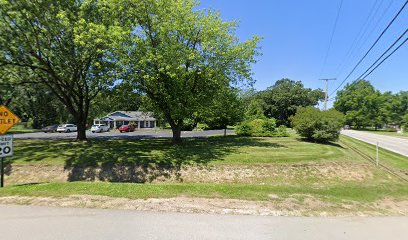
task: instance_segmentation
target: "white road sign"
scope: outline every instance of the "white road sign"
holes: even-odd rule
[[[13,154],[13,135],[0,135],[0,158],[12,156]]]

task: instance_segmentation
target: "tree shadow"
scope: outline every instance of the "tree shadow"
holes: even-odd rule
[[[272,147],[283,147],[283,145],[263,141],[262,139],[231,137],[211,137],[209,138],[194,138],[185,139],[181,144],[174,144],[168,139],[150,139],[126,141],[96,141],[90,144],[91,146],[77,152],[67,160],[65,165],[66,169],[70,169],[69,181],[75,181],[84,180],[93,181],[97,180],[115,182],[132,182],[141,183],[150,182],[159,178],[164,179],[172,177],[182,182],[180,171],[183,166],[192,165],[206,165],[211,162],[223,160],[223,157],[232,153],[245,146]]]
[[[29,141],[17,151],[16,158],[21,158],[28,162],[40,162],[45,159],[59,159],[64,161],[64,167],[69,172],[67,181],[92,181],[127,182],[144,183],[173,177],[178,180],[182,181],[180,172],[183,166],[194,165],[206,165],[214,161],[221,161],[228,155],[248,146],[270,148],[280,148],[285,146],[277,143],[271,142],[266,139],[245,137],[230,136],[224,137],[218,136],[203,138],[185,138],[181,144],[173,144],[169,138],[115,140],[101,139],[95,139],[89,142],[77,142],[65,140],[61,141],[50,140],[46,141]]]
[[[305,138],[297,138],[298,141],[310,143],[324,145],[328,146],[332,146],[344,149],[345,148],[341,145],[337,143],[333,142],[319,142],[315,141]]]

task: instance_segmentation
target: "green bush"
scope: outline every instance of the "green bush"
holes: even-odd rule
[[[289,137],[290,135],[288,131],[287,132],[287,127],[284,125],[280,125],[275,131],[275,136],[280,137]]]
[[[312,107],[305,108],[299,108],[296,114],[291,118],[293,126],[299,135],[310,140],[323,143],[337,140],[340,134],[340,130],[343,125],[343,121],[344,117],[343,114],[333,109],[326,111],[320,111],[319,109]]]
[[[194,120],[190,118],[186,119],[184,119],[182,129],[180,130],[185,131],[191,131],[195,128],[196,124]]]
[[[244,136],[253,136],[260,137],[275,136],[276,134],[276,124],[275,119],[254,119],[252,120],[248,120],[240,123],[236,126],[235,131],[237,135]]]
[[[247,122],[242,122],[238,124],[237,125],[235,129],[236,134],[242,136],[251,136],[251,127],[249,126],[249,122],[245,121]]]
[[[403,121],[402,127],[404,132],[408,132],[408,114],[406,114],[405,116],[404,114]]]

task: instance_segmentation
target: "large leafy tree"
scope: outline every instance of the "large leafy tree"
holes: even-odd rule
[[[369,126],[380,126],[384,121],[384,114],[381,113],[382,100],[380,92],[376,91],[369,81],[365,80],[357,80],[349,84],[347,84],[343,90],[338,91],[334,105],[335,109],[345,114],[346,124],[352,125],[358,128]]]
[[[39,83],[48,88],[53,93],[72,115],[78,126],[77,140],[86,140],[85,130],[91,103],[101,90],[113,84],[112,75],[111,47],[120,39],[120,33],[113,23],[111,17],[106,17],[108,12],[102,1],[82,0],[67,0],[63,1],[45,0],[0,0],[0,68],[1,72],[6,67],[12,66],[16,74],[31,77],[23,79],[21,83]]]
[[[296,81],[288,79],[282,79],[277,81],[274,85],[268,88],[264,91],[260,93],[261,98],[265,103],[265,116],[276,119],[278,125],[285,125],[289,127],[290,123],[289,117],[294,116],[296,112],[299,107],[317,106],[318,102],[324,99],[324,94],[321,89],[317,89],[313,90],[309,88],[305,88],[301,81]]]
[[[161,113],[172,128],[174,141],[181,141],[181,130],[185,119],[193,117],[194,113],[210,106],[219,92],[235,84],[252,82],[251,73],[251,63],[255,62],[254,58],[258,53],[257,48],[258,36],[241,43],[235,35],[236,23],[223,21],[218,13],[210,10],[198,10],[198,3],[193,0],[122,0],[117,7],[122,19],[126,20],[130,35],[125,48],[119,55],[126,72],[126,79],[132,83],[149,97],[155,110]]]

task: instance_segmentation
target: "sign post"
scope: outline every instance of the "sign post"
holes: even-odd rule
[[[4,168],[5,166],[4,161],[5,157],[8,157],[13,155],[13,135],[4,135],[12,127],[20,122],[20,118],[10,111],[7,107],[0,105],[0,178],[1,176],[0,183],[0,187],[4,187]]]

